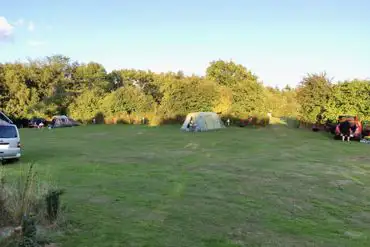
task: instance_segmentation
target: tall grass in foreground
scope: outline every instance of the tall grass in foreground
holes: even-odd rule
[[[37,229],[44,228],[56,222],[58,218],[59,206],[59,196],[63,193],[50,183],[41,182],[34,168],[34,164],[30,164],[26,169],[22,167],[16,179],[7,175],[5,169],[0,166],[0,246],[39,246],[40,239],[37,233]]]

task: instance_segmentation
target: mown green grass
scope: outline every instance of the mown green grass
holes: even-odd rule
[[[27,163],[36,162],[39,173],[46,178],[50,175],[59,186],[67,190],[62,200],[68,208],[66,215],[73,224],[74,231],[62,236],[58,240],[63,246],[82,247],[146,246],[151,247],[181,246],[202,247],[271,246],[369,246],[370,240],[370,166],[369,145],[358,143],[345,143],[334,141],[324,134],[282,127],[271,127],[263,129],[233,128],[207,133],[182,133],[177,126],[155,128],[117,125],[113,126],[95,126],[49,130],[21,130],[24,155],[20,164],[8,164],[5,169],[14,174]]]

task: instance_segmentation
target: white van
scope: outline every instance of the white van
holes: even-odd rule
[[[21,156],[21,148],[20,137],[18,129],[15,124],[10,124],[4,121],[0,121],[0,161],[3,160],[8,160],[13,159],[18,160]]]

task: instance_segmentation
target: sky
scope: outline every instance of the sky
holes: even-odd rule
[[[266,85],[282,87],[287,84],[294,86],[308,73],[326,72],[333,80],[359,79],[370,78],[370,1],[364,0],[278,0],[189,0],[185,1],[173,0],[77,0],[0,0],[0,63],[16,61],[24,61],[28,58],[39,58],[56,54],[62,54],[80,62],[94,61],[103,64],[108,71],[124,68],[147,69],[157,72],[176,71],[181,70],[188,74],[204,75],[209,62],[220,59],[229,60],[242,64],[258,76]]]

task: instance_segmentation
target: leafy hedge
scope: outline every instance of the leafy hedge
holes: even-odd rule
[[[188,112],[211,111],[236,119],[244,119],[251,115],[265,117],[269,111],[275,117],[286,116],[310,123],[322,122],[328,119],[334,119],[340,114],[351,114],[358,115],[363,119],[370,119],[370,82],[358,80],[334,83],[324,74],[310,74],[303,78],[296,89],[287,86],[283,89],[272,88],[263,85],[256,75],[242,65],[229,61],[212,61],[206,71],[206,76],[186,76],[181,72],[156,73],[149,71],[127,69],[117,70],[107,73],[104,67],[97,63],[79,64],[62,55],[58,55],[24,63],[19,62],[0,64],[0,109],[14,119],[23,119],[35,116],[49,118],[54,115],[66,114],[85,123],[90,123],[94,119],[100,123],[126,123],[137,124],[144,121],[152,125],[180,122]],[[265,120],[254,123],[265,125]]]

